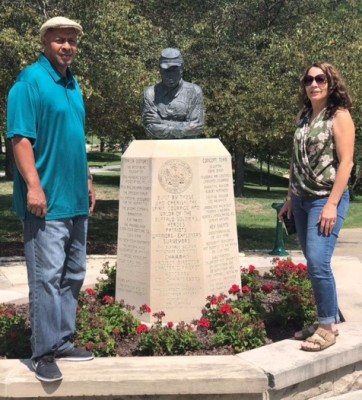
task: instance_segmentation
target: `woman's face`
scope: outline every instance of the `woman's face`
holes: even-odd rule
[[[323,70],[317,67],[311,67],[306,75],[303,80],[305,90],[308,97],[312,104],[318,102],[327,102],[328,94],[328,84],[327,77]]]

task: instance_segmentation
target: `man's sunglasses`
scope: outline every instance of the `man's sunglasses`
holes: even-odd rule
[[[314,79],[317,84],[318,85],[322,85],[327,83],[327,78],[325,74],[319,74],[315,76],[307,75],[304,77],[303,82],[305,86],[309,86],[313,83]]]

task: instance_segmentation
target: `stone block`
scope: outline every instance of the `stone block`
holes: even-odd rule
[[[121,164],[121,173],[116,298],[138,308],[145,303],[151,307],[152,313],[162,311],[166,314],[165,321],[188,322],[201,317],[200,311],[206,302],[206,297],[213,294],[227,293],[232,284],[240,284],[240,271],[231,161],[231,156],[218,139],[190,139],[188,140],[159,140],[133,141],[123,156]],[[146,322],[152,322],[152,314],[143,314],[141,318]]]

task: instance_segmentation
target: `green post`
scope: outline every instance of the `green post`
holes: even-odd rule
[[[272,207],[276,210],[277,215],[276,228],[276,233],[275,242],[273,250],[269,253],[270,255],[281,256],[287,256],[288,252],[285,250],[283,236],[283,228],[282,224],[279,220],[278,218],[278,214],[280,211],[283,205],[283,203],[272,203]]]

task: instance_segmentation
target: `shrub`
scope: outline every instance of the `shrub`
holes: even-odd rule
[[[303,264],[295,264],[289,259],[284,259],[274,258],[274,265],[269,274],[264,275],[276,281],[277,285],[277,289],[280,299],[273,304],[267,316],[267,320],[283,327],[289,324],[294,326],[298,329],[304,326],[311,325],[316,321],[317,315],[311,282],[308,276],[307,267]]]
[[[103,267],[100,272],[101,274],[105,274],[107,278],[99,278],[97,284],[96,282],[95,288],[97,292],[97,297],[102,297],[106,295],[110,295],[115,296],[116,280],[116,272],[117,270],[116,265],[111,266],[108,261],[103,264]]]
[[[152,315],[156,318],[156,323],[149,328],[145,325],[140,325],[141,329],[137,330],[141,335],[138,350],[139,355],[155,355],[159,356],[168,355],[182,355],[199,349],[203,346],[195,334],[193,325],[181,323],[174,329],[173,323],[169,323],[164,326],[162,324],[162,317],[164,317],[164,312],[160,312]]]
[[[18,310],[16,306],[12,305],[0,304],[0,357],[9,358],[27,358],[31,357],[30,340],[31,333],[29,321],[26,314],[26,310],[22,308]]]
[[[262,346],[268,342],[267,328],[273,327],[279,331],[288,326],[296,329],[314,322],[316,318],[316,312],[311,285],[305,264],[295,264],[289,259],[275,258],[270,272],[261,276],[255,267],[242,268],[240,282],[232,285],[227,294],[222,293],[208,297],[199,319],[189,324],[182,322],[174,326],[173,322],[163,323],[164,312],[154,313],[155,322],[149,326],[140,322],[131,312],[134,308],[114,300],[115,292],[116,267],[105,263],[101,272],[107,277],[99,279],[94,289],[88,288],[80,294],[77,312],[75,344],[93,351],[96,356],[114,356],[123,353],[123,348],[128,346],[129,352],[125,355],[175,355],[207,352],[217,353],[221,347],[229,352],[240,352]],[[22,358],[31,356],[30,343],[30,328],[27,312],[27,306],[0,305],[0,357],[13,358]],[[140,307],[139,313],[151,313],[150,307],[146,303]]]
[[[98,292],[93,289],[87,289],[80,294],[76,323],[76,332],[75,343],[89,350],[92,350],[96,356],[111,356],[115,354],[119,341],[126,337],[136,334],[137,320],[125,306],[121,303],[115,303],[113,296],[105,295],[101,298],[98,297]],[[101,294],[105,293],[101,290]]]

